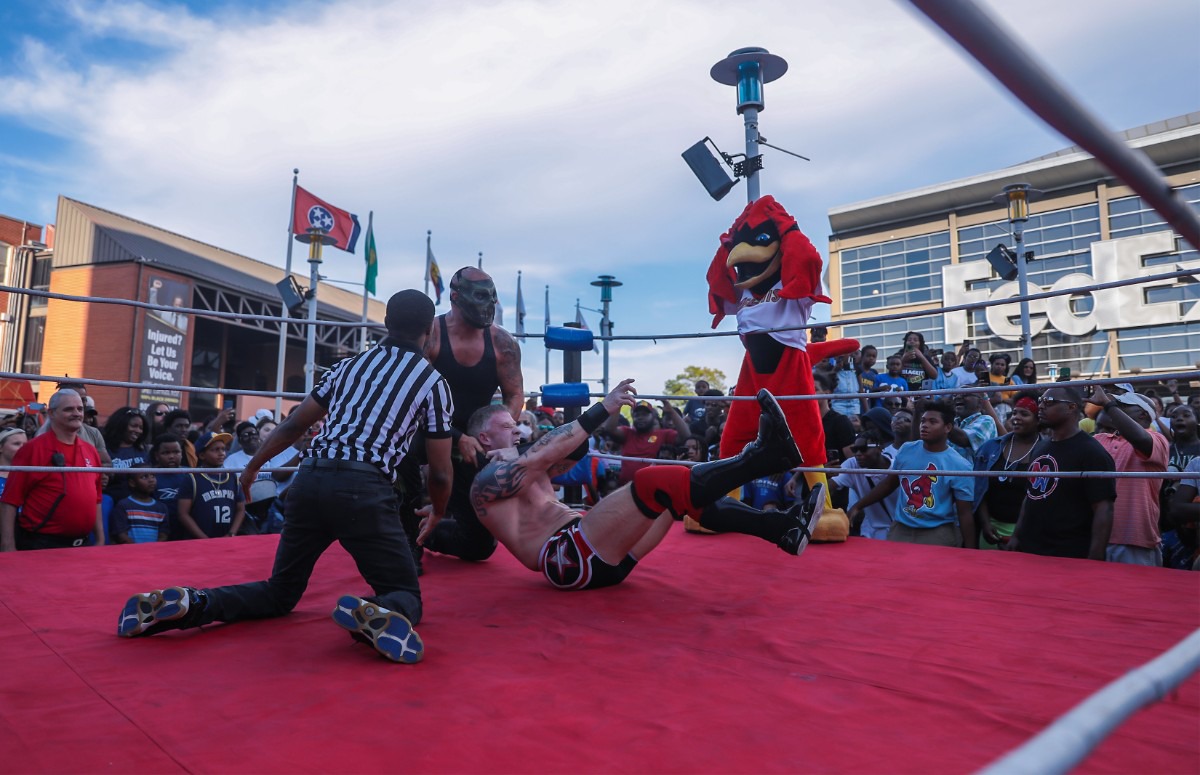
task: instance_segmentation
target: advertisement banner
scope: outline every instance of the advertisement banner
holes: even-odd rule
[[[184,375],[184,360],[188,351],[188,314],[156,310],[146,310],[144,318],[144,335],[142,349],[140,381],[182,386]],[[183,281],[150,275],[146,302],[188,308],[191,300],[191,284]],[[140,390],[139,406],[145,407],[152,403],[165,403],[176,409],[182,405],[182,393],[154,387]]]

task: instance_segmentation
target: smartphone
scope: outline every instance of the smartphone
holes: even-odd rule
[[[1069,381],[1071,376],[1071,371],[1069,367],[1060,367],[1058,370],[1058,381]]]
[[[223,409],[227,410],[236,408],[236,398],[225,398],[223,402]]]

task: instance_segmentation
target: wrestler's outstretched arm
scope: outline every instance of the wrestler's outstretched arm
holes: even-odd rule
[[[622,406],[632,407],[636,402],[636,390],[631,386],[635,379],[624,379],[601,402],[592,406],[576,420],[561,426],[543,436],[519,457],[526,470],[544,472],[563,461],[610,417],[618,412]]]

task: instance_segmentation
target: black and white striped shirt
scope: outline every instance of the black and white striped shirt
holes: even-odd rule
[[[311,393],[312,398],[328,411],[324,427],[313,440],[304,457],[358,461],[376,465],[393,480],[396,467],[408,451],[416,430],[421,429],[427,438],[445,438],[451,436],[452,396],[447,382],[418,351],[385,338],[380,344],[363,353],[340,361],[327,372]]]

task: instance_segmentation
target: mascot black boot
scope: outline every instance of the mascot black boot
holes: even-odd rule
[[[803,502],[798,501],[785,511],[763,511],[730,497],[724,497],[705,507],[699,515],[699,526],[713,532],[731,532],[754,535],[774,543],[789,554],[798,555],[802,553],[812,538],[812,534],[824,506],[824,485],[817,485]]]
[[[803,464],[803,459],[777,401],[766,389],[758,391],[757,400],[761,409],[757,439],[746,446],[741,453],[733,457],[697,465],[691,469],[690,497],[693,505],[699,509],[721,498],[731,491],[759,477],[779,473]]]
[[[688,516],[696,518],[705,507],[726,496],[728,492],[759,477],[781,472],[803,464],[803,459],[788,427],[782,411],[773,396],[767,390],[761,390],[757,397],[761,412],[758,437],[737,456],[694,466],[690,469],[676,465],[655,465],[637,471],[631,484],[631,491],[635,504],[644,516],[653,519],[668,510],[676,517]]]

